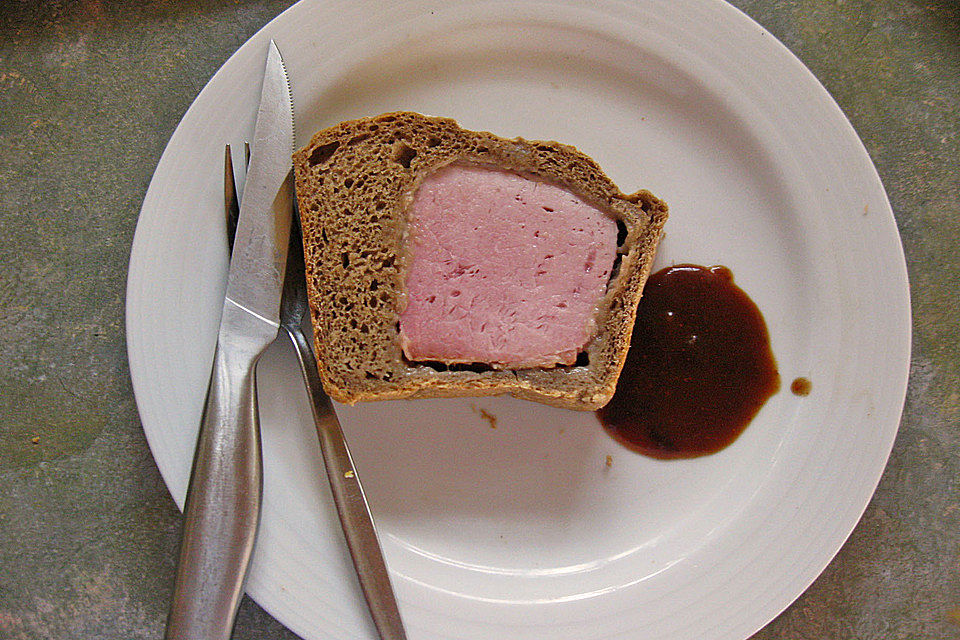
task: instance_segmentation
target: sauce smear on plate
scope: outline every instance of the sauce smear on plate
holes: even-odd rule
[[[812,389],[812,383],[808,378],[802,377],[797,377],[791,384],[791,392],[795,395],[803,397],[808,396]]]
[[[613,399],[596,413],[609,433],[625,446],[645,455],[663,459],[696,457],[716,452],[735,440],[771,395],[779,390],[780,380],[763,316],[749,297],[734,284],[732,272],[724,266],[707,267],[685,264],[664,269],[649,277],[640,302],[631,346]]]

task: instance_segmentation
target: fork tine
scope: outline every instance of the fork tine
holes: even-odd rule
[[[237,193],[232,160],[231,147],[225,144],[224,167],[224,195],[226,228],[229,252],[233,252],[232,251],[239,213],[239,201]]]

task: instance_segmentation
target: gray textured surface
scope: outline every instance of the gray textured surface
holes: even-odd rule
[[[209,77],[242,42],[290,3],[284,1],[5,1],[0,10],[0,386],[0,639],[161,638],[181,520],[146,446],[132,396],[125,357],[123,303],[127,261],[138,210],[156,162],[182,114]],[[914,336],[911,382],[902,425],[888,468],[864,517],[841,552],[809,590],[755,638],[916,639],[960,638],[960,384],[960,214],[960,3],[841,0],[739,1],[734,3],[769,29],[802,59],[832,93],[858,130],[884,181],[902,234],[912,285]],[[250,600],[244,600],[235,638],[294,638]]]

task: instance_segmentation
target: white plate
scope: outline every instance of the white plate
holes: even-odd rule
[[[484,2],[393,2],[318,0],[295,5],[247,42],[211,80],[180,123],[157,168],[139,219],[130,266],[127,321],[130,364],[140,413],[153,454],[174,498],[182,504],[212,355],[227,267],[220,199],[222,145],[251,138],[267,40],[277,39],[292,76],[300,144],[316,129],[347,118],[403,109],[456,117],[465,127],[573,143],[597,160],[626,192],[645,186],[670,202],[671,216],[658,262],[725,263],[766,316],[785,387],[798,375],[812,379],[813,394],[799,399],[785,389],[771,399],[739,440],[718,455],[665,463],[629,453],[606,436],[591,413],[566,412],[510,399],[397,402],[338,408],[384,541],[410,640],[475,639],[745,638],[787,607],[825,567],[855,525],[878,482],[897,429],[906,386],[910,323],[906,271],[897,230],[880,181],[854,131],[817,80],[776,40],[736,9],[717,1]],[[248,591],[267,610],[305,639],[374,638],[332,508],[315,438],[290,351],[280,345],[267,353],[259,369],[265,464],[265,513]],[[479,415],[480,407],[498,417],[496,430]]]

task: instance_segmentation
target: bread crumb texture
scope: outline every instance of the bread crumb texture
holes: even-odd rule
[[[572,409],[595,410],[611,398],[629,345],[636,309],[667,215],[667,205],[645,189],[629,195],[622,194],[595,162],[571,146],[553,142],[508,140],[489,133],[464,130],[453,120],[404,111],[344,122],[316,133],[308,145],[294,154],[297,194],[303,232],[309,300],[319,369],[326,391],[339,402],[424,397],[482,396],[510,393],[518,397]],[[478,163],[555,183],[615,217],[621,229],[617,264],[598,310],[598,331],[576,364],[545,369],[494,370],[483,366],[407,362],[400,347],[398,324],[404,305],[407,215],[413,194],[426,176],[453,162]]]

